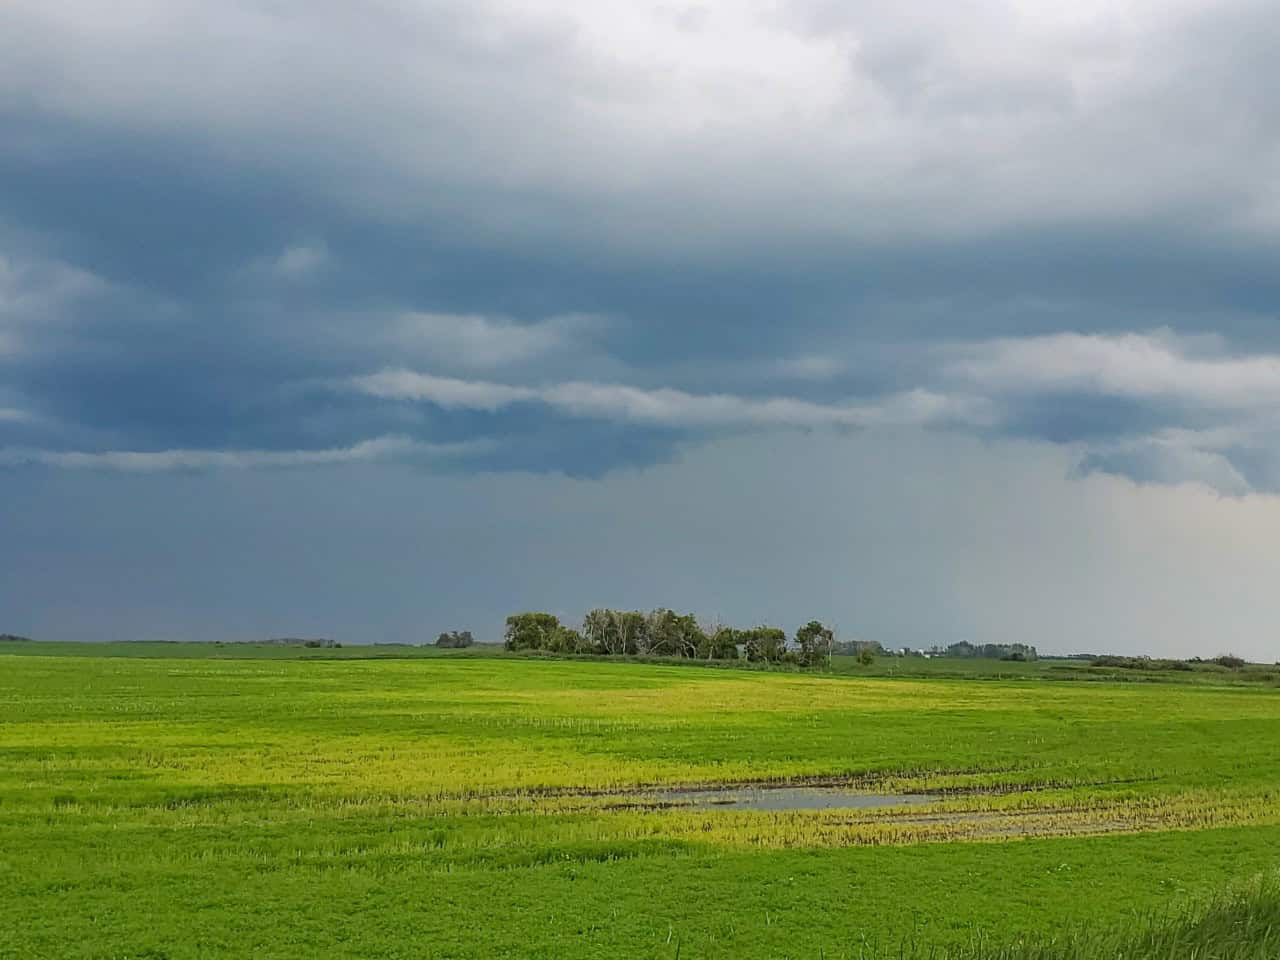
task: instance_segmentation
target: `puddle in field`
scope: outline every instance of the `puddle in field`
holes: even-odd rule
[[[943,797],[927,794],[880,794],[854,791],[844,787],[818,786],[741,786],[725,788],[692,788],[646,791],[639,805],[699,809],[743,809],[775,811],[822,810],[829,809],[865,809],[935,802]]]

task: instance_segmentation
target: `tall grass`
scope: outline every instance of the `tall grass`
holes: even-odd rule
[[[1000,943],[980,937],[960,947],[902,948],[888,956],[914,960],[1277,960],[1280,956],[1280,874],[1262,878],[1179,913],[1151,913],[1121,927],[1098,928],[1082,927],[1064,934]]]

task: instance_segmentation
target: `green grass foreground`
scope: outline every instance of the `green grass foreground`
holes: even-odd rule
[[[0,655],[0,957],[77,958],[616,958],[857,958],[872,944],[918,943],[922,950],[1043,941],[1086,926],[1093,937],[1133,931],[1132,917],[1172,911],[1280,865],[1280,691],[1267,686],[1193,683],[1056,683],[1042,680],[819,676],[622,663],[455,656],[381,659],[195,657],[184,644],[182,656]],[[943,790],[945,799],[932,806],[866,811],[670,811],[621,802],[607,792],[642,785],[850,777],[882,790]],[[955,956],[1053,959],[1076,954],[960,954]],[[1255,953],[1188,954],[1232,960]]]
[[[1107,929],[1084,927],[1060,936],[1041,937],[999,945],[983,938],[961,947],[909,948],[918,960],[1273,960],[1280,955],[1280,880],[1271,874],[1241,888],[1215,896],[1206,904],[1178,915],[1167,912],[1136,917],[1132,922]],[[895,953],[900,957],[907,951],[902,947]]]

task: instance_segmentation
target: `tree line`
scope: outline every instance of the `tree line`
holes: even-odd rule
[[[944,648],[936,646],[932,647],[929,652],[932,656],[938,656],[954,658],[975,658],[1014,661],[1033,661],[1039,659],[1035,646],[1020,643],[1004,644],[972,644],[967,641],[960,641]]]
[[[470,630],[460,631],[453,630],[439,633],[434,645],[440,648],[458,649],[470,647],[476,642]]]
[[[704,628],[692,614],[680,614],[665,608],[648,613],[599,608],[587,612],[579,629],[564,625],[553,613],[533,612],[513,614],[507,618],[503,645],[510,651],[538,650],[550,652],[610,656],[630,655],[711,660],[744,660],[766,663],[793,663],[803,666],[814,666],[830,656],[834,642],[834,632],[815,619],[798,628],[792,641],[783,629],[763,625],[744,629],[718,625]]]

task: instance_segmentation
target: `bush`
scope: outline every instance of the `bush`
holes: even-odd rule
[[[1230,669],[1236,670],[1244,668],[1247,664],[1243,658],[1230,654],[1223,654],[1213,659],[1213,662]]]

